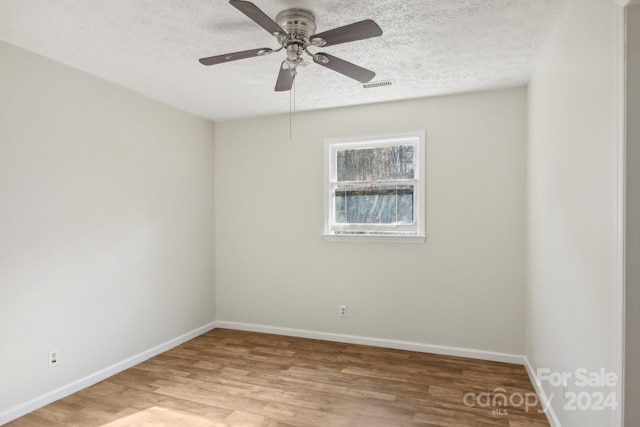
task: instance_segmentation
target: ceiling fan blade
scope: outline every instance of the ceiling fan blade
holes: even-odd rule
[[[383,33],[380,27],[371,19],[365,20],[340,27],[310,36],[311,43],[317,46],[329,46],[347,42],[365,39],[373,37],[381,36]],[[321,39],[325,42],[323,43],[317,39]]]
[[[363,83],[370,81],[375,75],[375,73],[371,71],[331,55],[324,53],[318,53],[313,56],[314,62]]]
[[[266,14],[254,4],[248,1],[236,0],[231,0],[228,2],[271,34],[274,35],[279,34],[286,35],[287,33]]]
[[[285,69],[284,66],[285,61],[283,61],[282,65],[281,65],[276,84],[275,91],[287,91],[291,90],[295,78],[292,74],[290,69]]]
[[[209,57],[199,59],[199,62],[204,65],[214,65],[233,61],[257,56],[261,56],[266,55],[272,52],[272,49],[268,48],[263,48],[257,49],[231,53]]]

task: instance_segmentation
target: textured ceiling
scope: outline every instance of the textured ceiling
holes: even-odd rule
[[[285,112],[290,110],[290,93],[274,93],[275,80],[285,52],[206,67],[197,58],[263,47],[278,48],[276,39],[224,0],[0,0],[0,39],[129,88],[147,96],[213,121]],[[394,85],[364,90],[357,82],[311,62],[300,70],[295,84],[295,109],[299,111],[514,86],[527,83],[537,51],[551,32],[567,0],[327,0],[253,0],[255,4],[274,20],[279,11],[293,7],[303,7],[315,13],[319,32],[369,18],[375,20],[385,33],[381,37],[328,47],[321,50],[377,72],[373,81],[392,79]]]

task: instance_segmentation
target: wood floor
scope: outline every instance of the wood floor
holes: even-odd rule
[[[468,426],[541,427],[549,425],[539,406],[526,409],[520,398],[534,392],[523,366],[454,357],[221,329],[216,329],[97,384],[9,423],[6,427],[23,427],[100,426],[104,427],[153,426],[209,427],[214,426],[397,426],[457,427]],[[501,393],[508,399],[505,407],[498,398],[495,407],[488,404]]]

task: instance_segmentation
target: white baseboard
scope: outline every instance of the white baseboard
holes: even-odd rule
[[[562,427],[557,417],[551,404],[550,400],[545,391],[537,381],[537,376],[535,372],[528,359],[529,358],[524,357],[525,362],[524,365],[531,381],[543,407],[543,408],[547,408],[545,413],[549,422],[552,427]]]
[[[526,360],[524,356],[519,355],[471,349],[426,344],[413,342],[339,334],[287,328],[242,323],[226,321],[216,321],[216,327],[289,336],[324,340],[338,342],[413,351],[453,356],[524,365]]]
[[[12,408],[0,413],[0,426],[62,398],[95,384],[124,370],[134,366],[148,359],[173,348],[211,330],[216,327],[216,322],[212,322],[154,347],[78,380],[66,385]]]
[[[534,372],[526,357],[522,355],[494,352],[472,349],[435,345],[404,341],[314,331],[270,326],[226,321],[216,321],[203,326],[108,367],[88,376],[61,387],[22,404],[0,413],[0,426],[53,402],[97,383],[105,379],[207,332],[217,327],[240,330],[331,341],[429,353],[524,365],[538,394],[545,404],[548,400],[542,388],[537,385]],[[547,414],[552,427],[561,427],[552,409]]]

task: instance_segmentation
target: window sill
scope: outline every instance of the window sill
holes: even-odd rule
[[[413,244],[418,243],[424,243],[428,235],[395,236],[383,235],[348,235],[324,234],[323,237],[325,241],[332,242],[350,242],[367,243],[371,242],[380,243],[409,243]]]

